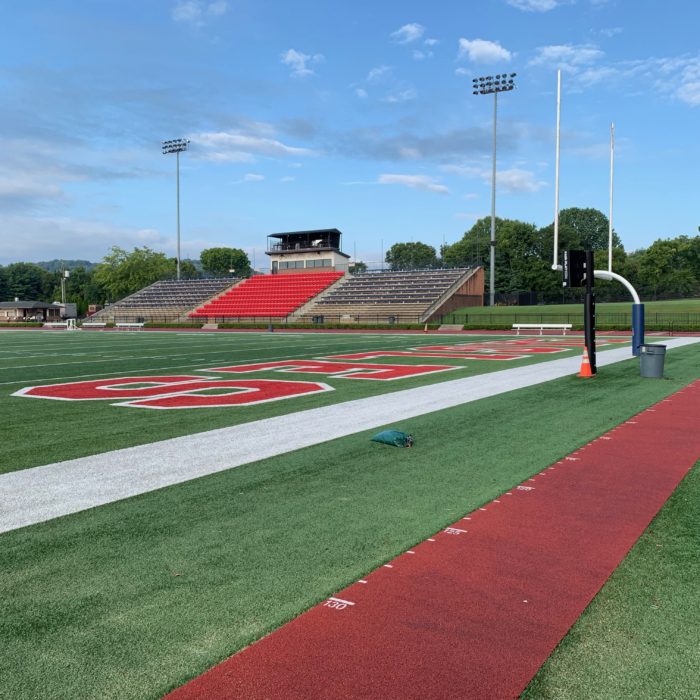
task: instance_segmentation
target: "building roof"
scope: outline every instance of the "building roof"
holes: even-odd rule
[[[50,309],[61,308],[60,305],[53,304],[37,301],[12,301],[10,302],[0,302],[0,308],[11,309]]]
[[[283,238],[292,235],[315,235],[332,233],[342,235],[340,231],[336,228],[331,228],[327,229],[309,230],[276,233],[268,235],[268,238]]]

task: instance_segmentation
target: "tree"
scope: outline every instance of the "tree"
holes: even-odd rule
[[[501,293],[536,290],[541,291],[554,291],[561,283],[560,277],[552,271],[544,253],[540,232],[535,225],[517,220],[504,220],[497,231],[496,242],[496,291]]]
[[[595,208],[568,208],[561,211],[559,215],[559,225],[560,233],[570,231],[581,249],[608,250],[609,228],[609,218]],[[622,242],[617,234],[613,229],[613,247],[622,247]]]
[[[437,267],[439,264],[435,248],[421,242],[410,242],[408,243],[395,243],[386,253],[385,260],[390,266],[391,270],[406,270]]]
[[[56,275],[48,272],[35,264],[20,262],[9,265],[5,268],[8,292],[10,299],[16,297],[22,300],[29,300],[50,301]]]
[[[7,269],[0,265],[0,301],[12,300],[10,298],[8,278],[6,270]]]
[[[535,290],[540,291],[555,291],[560,282],[551,270],[551,264],[547,262],[550,253],[546,246],[546,235],[532,224],[516,220],[496,218],[495,279],[497,293]],[[490,253],[491,217],[484,217],[476,222],[469,231],[465,232],[463,238],[450,246],[444,246],[442,250],[443,263],[450,267],[465,267],[476,265],[488,267]]]
[[[443,264],[448,267],[469,267],[475,265],[483,265],[485,260],[489,260],[489,252],[491,221],[490,217],[484,217],[476,222],[469,231],[465,232],[464,236],[458,241],[451,245],[443,246],[441,252]],[[496,218],[496,235],[497,241],[499,228],[504,223],[502,219]]]
[[[170,259],[163,253],[154,251],[147,247],[136,248],[130,253],[118,247],[114,246],[95,270],[93,280],[104,289],[112,301],[120,299],[141,289],[157,281],[176,277],[176,267],[174,259]]]
[[[639,260],[639,280],[645,292],[654,296],[665,296],[686,295],[696,291],[700,282],[693,267],[696,243],[686,236],[681,236],[674,239],[658,240],[642,253]]]
[[[194,262],[190,260],[181,260],[181,279],[197,279],[201,277],[201,275]],[[176,259],[174,259],[176,266]]]
[[[203,250],[200,255],[200,259],[203,269],[213,275],[220,277],[228,276],[230,270],[235,270],[235,277],[249,277],[252,272],[250,261],[246,253],[242,250],[238,248],[222,247],[217,247]]]
[[[357,261],[349,264],[349,271],[354,274],[357,273],[362,273],[367,271],[367,264],[361,261]]]
[[[86,270],[84,267],[78,267],[70,271],[70,276],[66,281],[66,301],[70,303],[75,303],[77,307],[77,312],[80,317],[85,314],[89,304],[103,304],[108,296],[106,290],[94,280],[94,272]],[[60,277],[52,295],[56,299],[60,299]]]

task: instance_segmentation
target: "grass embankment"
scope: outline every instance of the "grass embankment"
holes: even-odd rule
[[[409,451],[369,443],[370,431],[0,536],[0,694],[12,698],[155,698],[238,650],[490,499],[698,376],[698,347],[673,350],[667,358],[667,381],[640,379],[636,361],[605,367],[594,382],[571,377],[420,417],[398,426],[415,434],[416,446]],[[669,656],[657,668],[694,664],[690,647],[680,638],[668,642]],[[669,562],[669,581],[691,572],[693,551],[683,550]],[[594,667],[598,632],[584,630],[579,646]],[[646,595],[646,570],[633,563],[631,578],[636,595]],[[605,611],[613,627],[624,613],[614,601]],[[661,521],[673,539],[674,518]],[[667,626],[666,632],[684,636],[686,631]],[[700,499],[697,479],[689,496]],[[645,697],[644,686],[638,686],[634,697]]]

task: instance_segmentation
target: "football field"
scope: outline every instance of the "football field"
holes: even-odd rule
[[[636,358],[605,365],[605,354],[629,349],[625,338],[600,339],[600,372],[594,380],[580,380],[570,373],[527,387],[527,377],[561,360],[581,357],[580,338],[350,333],[18,332],[0,334],[0,414],[4,435],[0,473],[6,476],[93,458],[107,482],[110,470],[120,468],[119,454],[142,447],[163,473],[176,463],[224,460],[222,468],[140,492],[0,534],[0,589],[2,597],[0,696],[155,698],[196,676],[458,518],[699,377],[700,343],[669,349],[665,380],[641,379]],[[581,646],[593,648],[602,621],[578,645],[566,639],[555,670],[543,669],[536,696],[565,696],[550,689],[594,684],[599,661],[591,654],[581,663]],[[460,386],[488,385],[506,371],[525,383],[474,399],[469,397],[426,412],[408,410],[421,391],[439,398]],[[242,430],[309,415],[311,438],[302,444],[273,427],[259,431],[242,459]],[[381,427],[395,427],[414,434],[415,447],[406,451],[369,442]],[[357,424],[330,411],[363,400],[376,421]],[[200,436],[191,458],[170,449],[191,436]],[[692,664],[672,664],[679,688],[688,685]],[[146,467],[145,451],[131,457],[131,475]],[[394,398],[397,424],[379,410]],[[688,513],[674,501],[679,514],[664,527],[673,529]],[[696,468],[678,490],[697,487]],[[642,624],[638,646],[643,649],[649,635]]]

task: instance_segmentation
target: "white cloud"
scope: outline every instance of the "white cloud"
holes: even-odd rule
[[[445,172],[464,177],[477,177],[482,176],[482,174],[486,172],[481,167],[449,164],[442,166],[441,169]]]
[[[206,23],[206,18],[219,17],[224,15],[228,10],[228,3],[224,0],[216,0],[215,2],[207,3],[202,0],[180,0],[172,7],[171,16],[174,21],[200,27]]]
[[[436,45],[439,44],[439,40],[438,40],[434,38],[429,38],[424,40],[424,44],[427,46],[431,46],[431,47]]]
[[[207,13],[212,16],[218,17],[223,15],[227,12],[228,8],[228,3],[224,0],[218,0],[218,1],[210,3],[207,8]]]
[[[9,204],[29,203],[50,200],[64,199],[64,192],[60,187],[51,182],[44,182],[38,177],[39,173],[19,173],[15,172],[6,176],[0,174],[0,201],[5,207]]]
[[[462,59],[466,57],[473,62],[488,62],[511,61],[512,53],[500,45],[500,43],[481,39],[468,40],[464,38],[459,38],[458,58]]]
[[[387,95],[381,99],[382,102],[390,104],[396,104],[412,100],[416,98],[418,93],[413,87],[406,87],[408,88],[399,89]]]
[[[659,90],[668,91],[679,100],[691,106],[700,106],[700,56],[694,57],[683,57],[679,59],[662,59],[656,62],[658,73],[656,86]]]
[[[355,91],[356,96],[361,99],[366,99],[368,96],[368,92],[363,88],[356,88]]]
[[[415,189],[444,194],[448,194],[449,190],[446,186],[439,183],[433,178],[421,175],[382,174],[378,179],[378,183],[384,185],[399,185]]]
[[[520,10],[534,12],[546,12],[555,8],[561,4],[558,0],[507,0],[508,4]]]
[[[503,191],[513,193],[533,193],[538,191],[546,185],[546,181],[536,180],[534,172],[515,168],[505,170],[497,171],[497,186]]]
[[[178,22],[195,23],[201,21],[202,15],[202,10],[201,3],[196,0],[182,0],[173,7],[171,14],[173,19]]]
[[[265,176],[258,174],[252,173],[248,173],[243,178],[245,182],[259,182],[265,180]]]
[[[381,82],[390,76],[393,70],[392,67],[385,65],[381,65],[372,68],[369,72],[366,79],[367,82],[375,84]]]
[[[676,92],[677,98],[686,103],[693,106],[700,106],[700,80],[696,80],[695,82],[689,83],[685,83],[678,88]]]
[[[603,36],[607,38],[611,38],[622,33],[625,30],[621,27],[611,27],[607,28],[601,29],[599,33]]]
[[[553,45],[538,47],[536,55],[529,63],[530,66],[535,66],[542,65],[559,67],[570,72],[574,72],[578,67],[592,64],[600,60],[604,57],[604,52],[593,44],[574,45],[570,44],[564,45]]]
[[[421,61],[427,58],[433,58],[433,51],[413,50],[413,59]]]
[[[281,62],[292,69],[291,75],[294,77],[306,77],[315,74],[313,69],[309,66],[320,64],[324,59],[323,55],[319,54],[309,55],[305,54],[294,49],[289,49],[281,55]]]
[[[289,146],[276,139],[251,135],[238,132],[206,132],[190,135],[194,149],[192,155],[205,160],[225,162],[254,162],[257,156],[271,157],[275,158],[309,156],[314,155],[313,151],[304,148]]]
[[[591,86],[602,81],[616,78],[618,75],[618,70],[608,66],[595,66],[584,69],[578,76],[578,80],[581,85],[585,87]]]
[[[17,235],[7,236],[3,243],[0,259],[0,264],[19,261],[32,261],[66,257],[87,259],[95,262],[101,260],[113,245],[117,244],[126,249],[145,245],[175,255],[175,240],[154,229],[140,229],[117,226],[104,221],[63,217],[7,216],[0,213],[0,228],[4,231],[16,231]]]
[[[534,172],[520,168],[514,167],[507,169],[497,170],[497,187],[502,191],[512,193],[533,193],[539,191],[547,183],[537,179]],[[477,178],[486,184],[490,184],[492,179],[492,170],[481,166],[461,165],[445,165],[441,169],[445,172],[464,177]],[[470,194],[463,197],[467,199],[475,199],[477,195]]]
[[[399,154],[401,158],[406,159],[418,159],[421,157],[421,153],[419,149],[414,148],[406,146],[399,147]]]
[[[425,31],[425,27],[417,23],[411,23],[403,26],[391,34],[390,36],[393,41],[400,44],[405,44],[413,42],[421,38]]]
[[[592,86],[606,83],[629,92],[642,90],[649,93],[650,88],[663,95],[670,96],[691,106],[700,106],[700,55],[692,55],[611,62],[604,62],[605,53],[593,43],[581,45],[556,45],[539,47],[535,57],[529,62],[529,66],[559,67],[571,77],[571,89],[579,91]]]
[[[286,183],[288,182],[292,182],[296,181],[296,178],[291,176],[285,176],[281,178],[280,177],[280,182]]]

